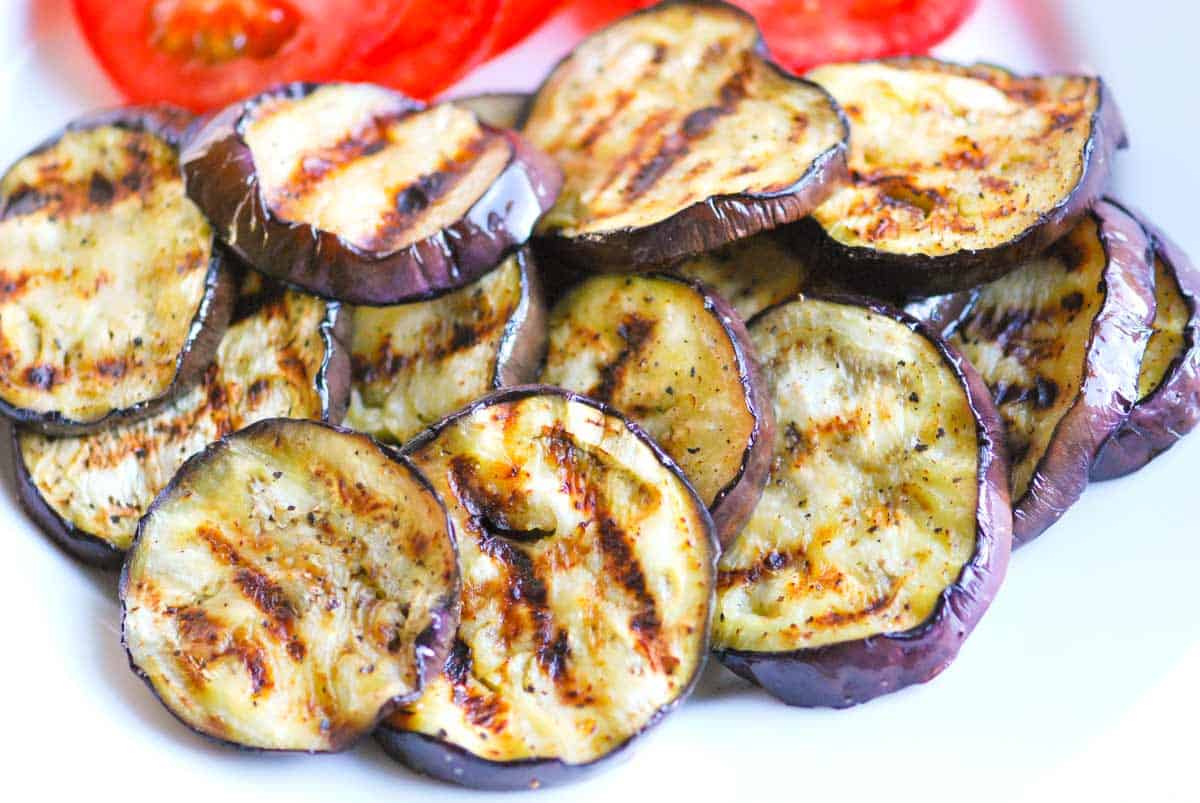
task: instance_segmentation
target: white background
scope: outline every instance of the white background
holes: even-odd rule
[[[956,663],[935,681],[845,712],[785,708],[713,665],[693,698],[646,739],[630,760],[582,784],[537,794],[544,801],[668,799],[674,800],[1103,801],[1200,800],[1192,778],[1200,707],[1199,538],[1196,510],[1200,436],[1195,436],[1134,477],[1094,487],[1043,539],[1015,554],[1007,583]],[[81,568],[48,543],[22,515],[13,498],[7,434],[1,431],[4,492],[0,497],[0,587],[4,604],[0,675],[4,725],[0,730],[0,797],[189,800],[401,800],[414,797],[480,801],[491,796],[425,781],[394,764],[369,741],[347,755],[323,757],[253,755],[215,746],[179,726],[129,671],[118,641],[115,576]],[[1196,186],[1200,54],[1195,41],[1196,15],[1174,0],[1039,2],[1035,0],[984,0],[980,13],[938,52],[958,60],[993,60],[1022,70],[1095,69],[1110,81],[1128,120],[1133,148],[1119,160],[1114,192],[1148,212],[1198,257]],[[0,0],[0,163],[6,164],[73,115],[117,99],[85,52],[65,0]],[[457,91],[531,88],[574,34],[561,20],[467,80]]]

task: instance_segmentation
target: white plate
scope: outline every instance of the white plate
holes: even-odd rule
[[[713,664],[693,698],[645,739],[630,760],[583,784],[538,794],[537,800],[835,800],[839,801],[1200,800],[1191,782],[1195,723],[1200,717],[1200,627],[1196,613],[1200,536],[1192,497],[1200,469],[1200,436],[1194,436],[1132,478],[1096,486],[1043,538],[1015,555],[1005,587],[954,665],[933,682],[848,711],[789,710]],[[305,801],[437,799],[478,801],[492,796],[425,781],[394,764],[369,741],[348,754],[329,757],[263,756],[217,747],[181,727],[129,671],[118,639],[115,576],[82,568],[53,547],[21,514],[13,496],[7,433],[1,432],[4,493],[0,495],[0,529],[5,542],[0,568],[5,614],[0,670],[5,736],[0,738],[0,797],[109,799]],[[1109,77],[1130,123],[1134,149],[1119,159],[1117,187],[1122,196],[1145,209],[1200,257],[1195,195],[1200,180],[1195,147],[1200,52],[1194,43],[1195,15],[1171,0],[1048,3],[1035,0],[985,0],[977,17],[938,52],[959,60],[992,60],[1023,70],[1092,67]],[[117,100],[84,50],[65,0],[0,0],[0,163],[6,164],[76,113]],[[574,34],[559,22],[465,81],[455,92],[531,88]]]

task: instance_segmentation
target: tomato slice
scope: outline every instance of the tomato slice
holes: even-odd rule
[[[736,4],[753,13],[762,28],[771,53],[779,62],[793,70],[802,71],[823,63],[922,53],[951,34],[974,9],[977,0],[735,0]]]
[[[166,101],[199,111],[218,107],[276,83],[295,80],[328,80],[338,72],[352,48],[357,47],[364,31],[376,30],[404,1],[366,2],[362,0],[128,0],[119,4],[108,0],[73,0],[85,36],[106,72],[132,102]]]
[[[495,26],[492,33],[488,57],[495,56],[516,45],[534,31],[564,4],[561,0],[502,0]]]

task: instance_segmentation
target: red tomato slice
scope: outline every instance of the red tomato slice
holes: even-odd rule
[[[563,4],[562,0],[502,0],[497,21],[492,33],[489,57],[497,55],[509,49],[524,39],[541,25]]]
[[[344,77],[392,86],[414,97],[426,99],[455,82],[488,57],[492,30],[497,21],[503,0],[407,0],[402,7],[376,35],[359,45],[346,66]]]
[[[74,0],[76,12],[87,40],[107,73],[132,102],[166,101],[199,111],[218,107],[279,82],[298,80],[328,80],[344,65],[347,53],[361,41],[362,32],[377,29],[403,1],[369,2],[362,0],[128,0],[119,4],[108,0]]]
[[[801,71],[822,63],[922,53],[948,36],[964,21],[974,8],[977,0],[735,0],[736,4],[751,12],[757,18],[774,58],[792,70]]]

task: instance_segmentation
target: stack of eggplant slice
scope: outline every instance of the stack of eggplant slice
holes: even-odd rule
[[[86,117],[18,161],[0,181],[0,413],[10,418],[21,502],[46,533],[82,561],[121,569],[122,636],[134,669],[175,716],[200,733],[247,748],[315,752],[340,751],[369,733],[406,766],[449,782],[501,790],[571,781],[607,764],[689,695],[709,655],[789,705],[847,707],[934,677],[950,663],[1000,588],[1012,548],[1044,533],[1094,481],[1131,473],[1171,446],[1200,419],[1200,275],[1170,238],[1103,193],[1111,159],[1126,137],[1106,85],[1091,76],[1030,77],[925,58],[828,65],[797,78],[771,63],[752,17],[716,0],[667,0],[598,31],[557,64],[534,95],[485,95],[429,106],[367,84],[285,85],[196,121],[170,108],[130,109]]]

